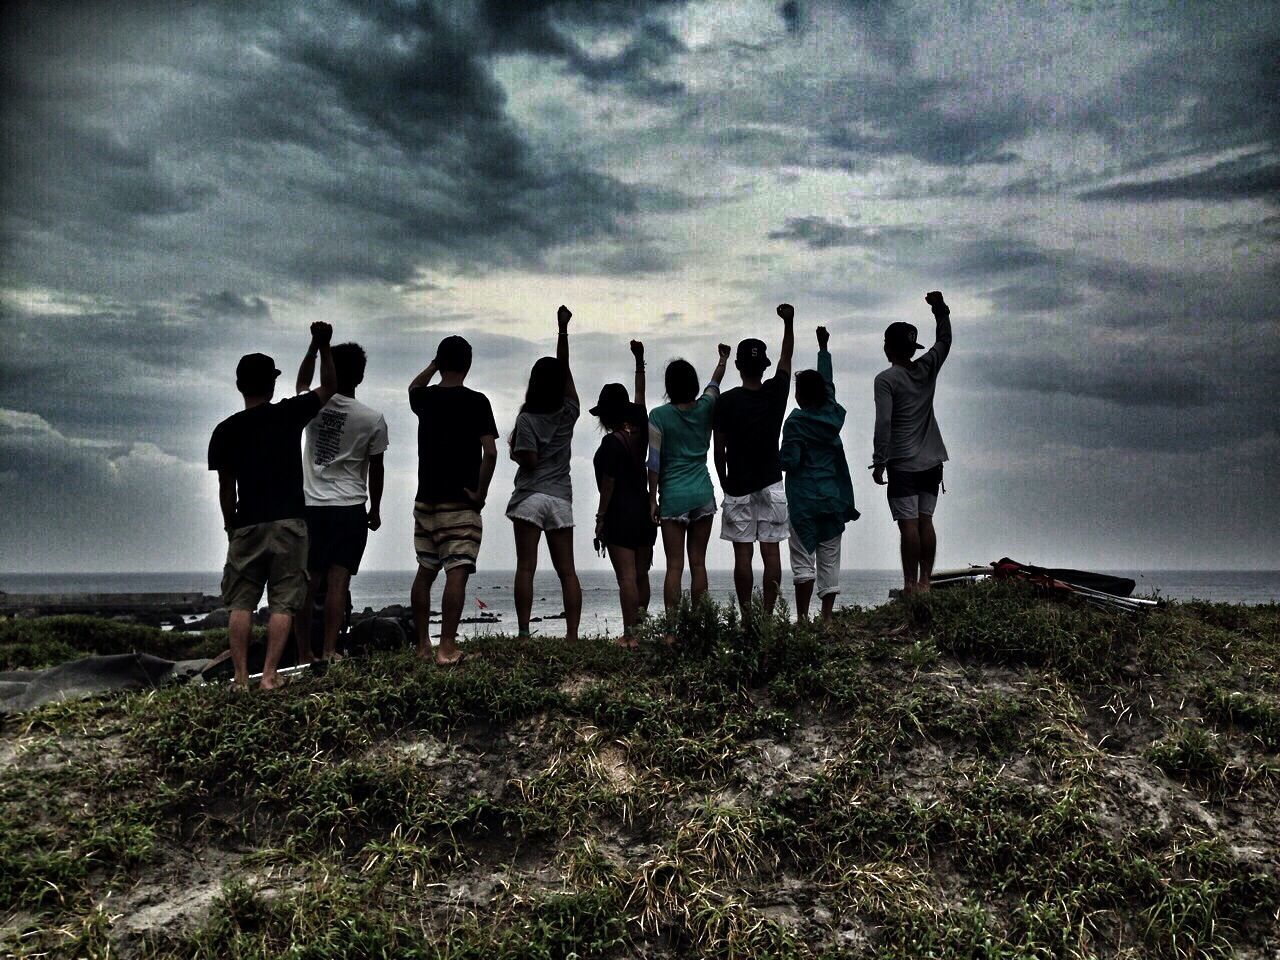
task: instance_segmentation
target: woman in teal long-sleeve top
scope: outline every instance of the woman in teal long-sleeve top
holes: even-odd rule
[[[829,621],[839,592],[840,544],[846,523],[858,519],[848,465],[840,435],[847,411],[836,401],[831,356],[827,349],[828,333],[824,327],[817,328],[819,369],[802,371],[796,377],[796,395],[799,406],[789,415],[783,430],[780,453],[791,523],[790,552],[798,616],[807,617],[816,582],[824,620]]]

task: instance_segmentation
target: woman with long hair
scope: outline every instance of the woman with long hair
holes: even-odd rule
[[[691,598],[695,603],[707,592],[706,552],[717,506],[707,464],[713,424],[713,412],[731,349],[727,344],[718,345],[719,361],[708,384],[699,396],[697,370],[685,359],[672,360],[666,369],[665,383],[668,402],[652,411],[649,417],[650,452],[648,468],[651,517],[661,530],[667,567],[664,583],[664,600],[669,619],[666,643],[674,643],[670,617],[679,605],[686,549],[691,579]]]
[[[594,458],[594,467],[600,499],[596,517],[595,534],[598,547],[606,550],[617,579],[623,618],[623,632],[618,644],[634,650],[638,645],[633,630],[647,609],[650,598],[649,574],[657,530],[648,507],[646,467],[648,439],[643,343],[633,340],[630,346],[635,359],[635,394],[633,403],[623,383],[608,383],[601,390],[598,402],[589,412],[598,418],[605,432]]]
[[[570,468],[572,433],[579,415],[579,401],[569,363],[568,326],[572,313],[562,304],[557,313],[558,335],[556,356],[540,358],[531,370],[526,396],[510,439],[511,459],[518,464],[514,491],[505,513],[513,523],[517,562],[514,590],[519,636],[528,638],[540,538],[545,534],[552,564],[561,582],[566,623],[566,640],[576,641],[581,614],[582,594],[573,554],[573,516]]]

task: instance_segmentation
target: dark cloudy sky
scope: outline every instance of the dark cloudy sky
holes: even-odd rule
[[[509,429],[531,361],[552,350],[555,307],[573,307],[576,373],[584,394],[629,375],[628,337],[647,340],[656,395],[664,360],[682,354],[709,374],[717,339],[778,338],[777,301],[797,305],[800,366],[813,364],[813,326],[831,328],[838,388],[850,414],[845,436],[863,517],[845,537],[846,566],[894,566],[895,536],[881,493],[869,480],[872,391],[884,325],[905,318],[932,332],[923,292],[940,287],[953,307],[956,343],[938,393],[939,418],[952,456],[939,515],[942,565],[1001,557],[1111,567],[1280,567],[1277,416],[1280,412],[1280,13],[1275,2],[694,2],[267,0],[252,2],[6,4],[0,60],[0,570],[217,569],[225,544],[204,456],[211,427],[238,407],[232,367],[247,350],[272,352],[290,384],[312,319],[327,319],[371,354],[363,399],[385,410],[392,431],[384,529],[372,538],[367,567],[410,568],[413,426],[403,390],[446,332],[466,333],[478,350],[471,384],[491,395],[501,428]],[[486,566],[512,566],[505,502],[513,467],[502,463],[487,512]],[[585,528],[596,507],[589,463],[598,435],[585,417],[575,440],[576,512]]]

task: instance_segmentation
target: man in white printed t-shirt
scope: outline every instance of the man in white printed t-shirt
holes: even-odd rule
[[[306,603],[295,619],[300,663],[309,663],[313,659],[311,621],[318,583],[325,577],[323,658],[337,659],[337,641],[347,610],[349,580],[358,570],[367,542],[368,532],[380,527],[380,506],[384,483],[383,455],[388,445],[387,424],[382,414],[355,399],[355,393],[364,376],[367,356],[357,343],[344,343],[331,348],[336,372],[336,392],[306,428],[303,464],[303,487],[310,547],[308,559],[309,584]],[[314,371],[315,354],[309,351],[299,368],[297,391],[308,391]]]

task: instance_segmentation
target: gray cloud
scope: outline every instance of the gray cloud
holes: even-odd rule
[[[1177,177],[1143,181],[1119,183],[1082,192],[1077,198],[1086,201],[1120,201],[1159,202],[1176,200],[1229,201],[1254,198],[1280,199],[1280,162],[1261,154],[1252,155],[1219,163],[1206,170]]]

